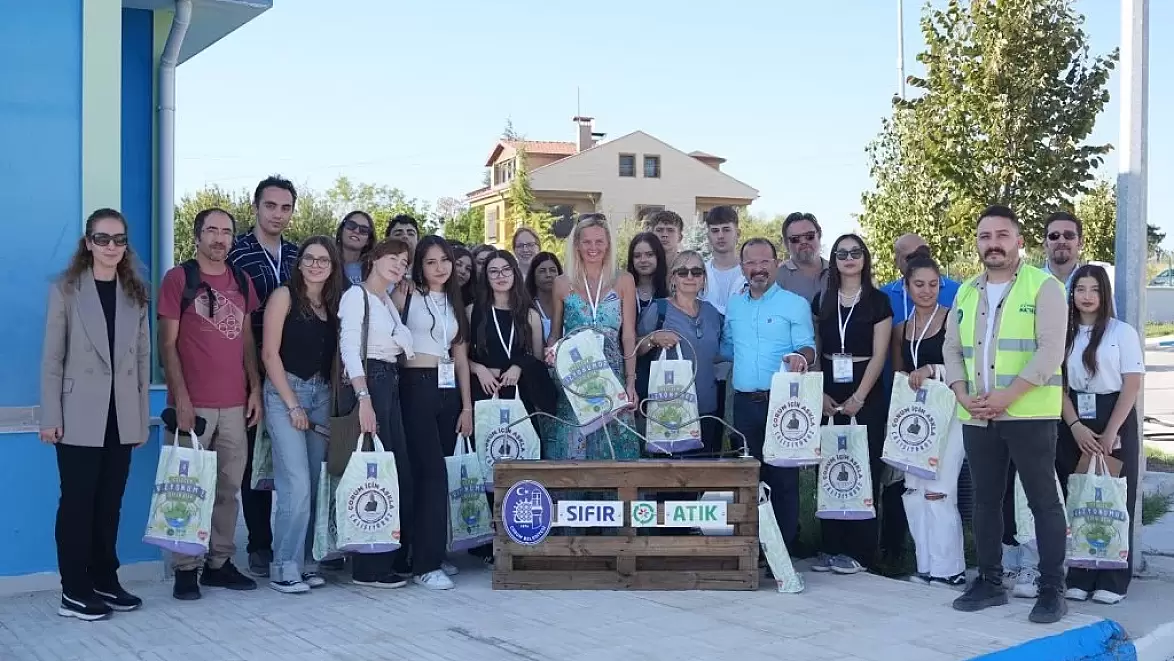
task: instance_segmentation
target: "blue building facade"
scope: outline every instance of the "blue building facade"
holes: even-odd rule
[[[86,216],[97,207],[119,208],[130,221],[130,242],[156,287],[167,266],[159,262],[161,241],[170,240],[160,229],[159,149],[156,119],[160,60],[176,14],[175,0],[0,0],[0,103],[0,206],[9,241],[0,265],[0,301],[4,302],[2,317],[9,321],[0,332],[0,491],[0,592],[56,585],[56,556],[53,533],[59,489],[55,453],[38,439],[40,358],[48,287],[77,247]],[[124,566],[160,560],[158,549],[140,543],[159,453],[159,428],[153,426],[150,441],[135,452],[119,534],[119,554]],[[270,0],[191,0],[190,24],[178,55],[181,64],[270,7]],[[166,393],[160,384],[152,391],[152,414],[159,415]]]

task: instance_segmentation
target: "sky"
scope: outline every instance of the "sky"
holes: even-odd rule
[[[750,211],[769,216],[799,210],[815,213],[831,237],[854,228],[862,192],[871,188],[865,147],[877,136],[896,88],[897,0],[868,0],[689,3],[667,0],[596,0],[587,4],[527,0],[408,2],[397,0],[274,0],[274,7],[179,68],[177,100],[177,194],[214,184],[230,188],[250,187],[272,172],[318,191],[328,188],[336,177],[396,187],[421,201],[462,195],[481,186],[483,164],[508,118],[526,139],[575,141],[574,115],[594,116],[596,129],[616,138],[639,129],[685,151],[701,150],[729,159],[722,169],[761,191]],[[1166,247],[1174,246],[1174,187],[1159,183],[1174,181],[1174,122],[1161,120],[1174,112],[1174,76],[1155,73],[1174,69],[1174,43],[1160,26],[1174,25],[1174,2],[1150,2],[1149,221],[1167,232]],[[1120,43],[1120,3],[1112,0],[1078,0],[1094,54],[1106,53]],[[904,35],[907,73],[920,73],[915,54],[922,49],[919,0],[905,0]],[[1119,75],[1108,84],[1113,99],[1097,121],[1092,143],[1119,143]],[[1118,164],[1113,151],[1100,174],[1115,179]]]

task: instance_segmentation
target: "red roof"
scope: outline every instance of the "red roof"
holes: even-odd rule
[[[577,145],[572,142],[550,141],[503,141],[498,142],[493,149],[486,163],[486,167],[491,166],[506,146],[516,149],[520,147],[528,153],[534,154],[570,156],[578,152]]]

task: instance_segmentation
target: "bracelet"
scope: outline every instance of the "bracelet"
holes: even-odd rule
[[[1071,430],[1076,424],[1080,423],[1080,419],[1078,419],[1068,424],[1068,425]]]
[[[299,406],[296,406],[289,409],[289,414],[293,415],[292,414],[298,411],[304,411],[303,407]]]
[[[862,406],[864,405],[864,401],[858,397],[854,392],[849,398],[851,400]]]
[[[473,410],[470,408],[462,408],[461,412],[470,412]]]

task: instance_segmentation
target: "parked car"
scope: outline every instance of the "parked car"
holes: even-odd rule
[[[1168,268],[1157,275],[1149,284],[1149,286],[1160,287],[1174,287],[1174,268]]]

